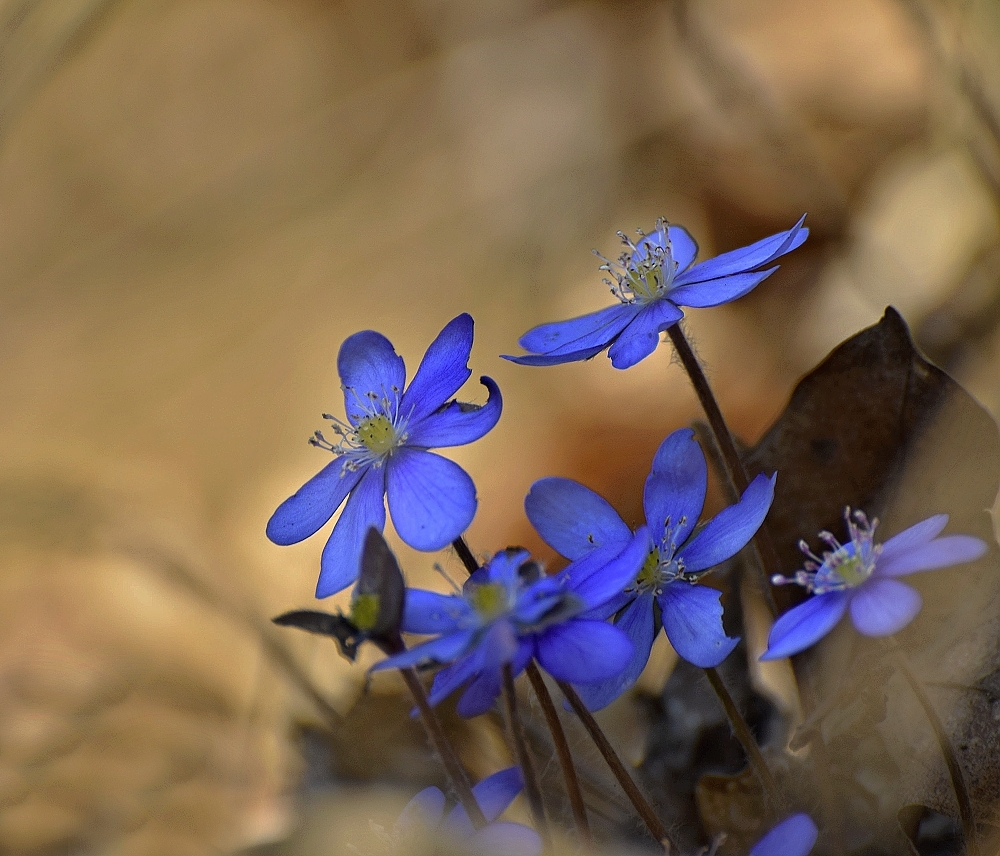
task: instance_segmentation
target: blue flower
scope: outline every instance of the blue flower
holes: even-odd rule
[[[343,590],[357,578],[364,537],[370,526],[381,532],[385,524],[385,497],[398,535],[417,550],[431,551],[443,548],[460,535],[472,521],[477,505],[475,486],[467,473],[455,463],[430,452],[429,448],[465,445],[485,435],[498,422],[502,407],[501,393],[492,378],[480,378],[490,395],[482,407],[448,400],[472,374],[467,365],[473,341],[473,319],[465,313],[450,321],[430,346],[405,393],[406,367],[388,339],[374,331],[363,331],[350,336],[339,349],[338,368],[345,397],[346,422],[326,414],[340,440],[331,444],[318,430],[310,442],[333,453],[335,459],[276,509],[267,525],[267,535],[275,544],[288,545],[304,540],[323,526],[346,499],[346,504],[323,551],[316,596],[322,598]]]
[[[501,690],[501,667],[508,664],[516,677],[534,657],[555,678],[579,685],[604,680],[618,673],[632,657],[632,646],[626,634],[604,621],[582,616],[621,591],[642,559],[648,537],[643,530],[637,537],[619,545],[614,556],[608,556],[600,573],[545,576],[537,563],[529,561],[527,551],[512,549],[496,554],[490,562],[471,575],[457,596],[416,589],[406,589],[402,629],[417,634],[441,634],[436,638],[377,664],[373,669],[396,668],[428,663],[451,664],[437,673],[428,698],[435,705],[462,685],[469,684],[456,707],[462,716],[474,716],[489,710]]]
[[[421,832],[428,837],[443,833],[455,844],[465,842],[470,853],[486,856],[538,856],[543,849],[541,839],[535,831],[521,824],[510,822],[494,822],[522,790],[523,784],[519,768],[512,767],[489,776],[471,789],[488,823],[486,827],[476,831],[462,805],[455,806],[445,817],[445,796],[438,787],[428,787],[415,796],[404,808],[395,824],[394,837],[397,848],[402,849],[406,841]]]
[[[619,233],[627,249],[616,264],[605,259],[601,268],[614,276],[616,283],[605,280],[620,304],[578,318],[540,325],[523,335],[518,343],[530,354],[518,357],[504,356],[518,364],[547,366],[588,359],[608,348],[613,367],[626,370],[654,352],[661,334],[684,316],[679,306],[708,307],[723,304],[745,295],[776,270],[777,266],[760,269],[800,246],[809,235],[802,219],[791,229],[695,265],[698,245],[684,228],[660,220],[650,235],[641,234],[637,245]]]
[[[812,849],[818,836],[818,829],[810,817],[802,812],[789,817],[776,826],[751,848],[749,856],[806,856]]]
[[[593,615],[604,618],[617,615],[615,622],[634,642],[634,655],[623,671],[604,683],[579,688],[581,695],[591,709],[601,709],[634,684],[647,662],[656,630],[654,604],[659,607],[664,631],[678,655],[700,667],[714,667],[724,660],[739,641],[725,635],[719,590],[692,584],[715,566],[736,554],[753,536],[765,518],[773,498],[775,477],[757,476],[736,505],[726,508],[697,531],[695,527],[702,512],[707,486],[706,458],[689,428],[672,433],[659,447],[643,491],[647,526],[634,535],[613,508],[604,499],[577,482],[561,478],[546,478],[534,483],[525,502],[527,516],[544,541],[572,562],[562,573],[572,580],[576,575],[600,576],[609,558],[622,552],[624,546],[643,532],[644,547],[623,590]]]
[[[869,522],[863,512],[855,511],[852,518],[849,507],[844,516],[851,539],[842,546],[830,532],[821,532],[819,537],[831,548],[820,557],[813,554],[804,540],[799,545],[808,558],[804,569],[787,578],[777,575],[771,579],[774,584],[794,583],[804,586],[815,596],[783,614],[772,627],[767,649],[760,660],[782,659],[807,649],[832,630],[849,610],[854,627],[862,634],[871,637],[888,636],[901,630],[915,618],[923,604],[920,593],[896,577],[976,560],[987,552],[987,544],[977,537],[962,535],[937,537],[947,524],[948,514],[935,515],[897,534],[883,544],[874,544],[875,519]]]

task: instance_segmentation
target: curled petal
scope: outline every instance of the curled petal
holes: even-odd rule
[[[471,608],[464,598],[454,595],[446,595],[436,592],[419,589],[407,588],[405,592],[404,607],[401,629],[405,632],[421,634],[447,633],[455,630],[471,612]]]
[[[488,391],[488,401],[482,406],[453,401],[414,424],[408,426],[406,444],[412,446],[436,448],[465,445],[481,438],[495,426],[501,415],[503,402],[499,388],[491,378],[484,376],[480,379]]]
[[[798,653],[810,647],[832,630],[846,612],[850,598],[846,591],[834,591],[815,596],[793,608],[778,618],[771,630],[768,641],[768,648],[759,659],[763,661],[785,658]]]
[[[910,586],[898,580],[887,578],[874,578],[868,580],[857,589],[850,601],[850,612],[852,621],[856,629],[864,635],[874,637],[886,636],[897,632],[910,623],[918,614],[922,604],[922,599],[919,593]]]
[[[896,577],[972,561],[981,557],[987,552],[987,544],[977,537],[964,535],[951,535],[941,537],[919,546],[911,547],[906,551],[894,550],[887,560],[884,552],[877,560],[875,574],[881,577]]]
[[[395,402],[401,396],[405,382],[405,365],[401,357],[397,355],[391,342],[381,334],[369,330],[355,333],[343,342],[338,355],[338,369],[345,396],[345,410],[349,421],[355,425],[372,412],[374,402],[388,401]],[[387,408],[378,407],[379,412],[385,412]]]
[[[729,655],[739,642],[739,638],[730,638],[725,633],[722,622],[721,592],[708,587],[681,582],[672,582],[666,586],[659,598],[664,629],[671,644],[678,655],[695,665],[704,668],[717,666]]]
[[[895,559],[898,555],[906,553],[916,547],[922,546],[937,537],[947,524],[949,518],[948,514],[936,514],[902,531],[885,541],[882,547],[879,563],[882,564]]]
[[[441,549],[457,538],[471,523],[477,507],[475,486],[472,480],[458,464],[427,451],[404,447],[397,450],[387,461],[387,494],[389,509],[397,533],[411,547],[425,552]]]
[[[532,485],[524,503],[526,514],[532,525],[547,544],[568,559],[575,560],[601,546],[607,545],[624,546],[632,537],[631,531],[611,505],[592,490],[573,480],[555,477],[539,479]]]
[[[669,299],[679,305],[695,308],[711,307],[730,302],[748,293],[777,270],[777,265],[763,271],[737,274],[713,280],[677,287],[669,291]]]
[[[707,488],[707,466],[704,454],[691,429],[684,428],[673,432],[663,441],[655,454],[650,474],[645,483],[643,500],[647,523],[653,539],[658,545],[663,535],[665,524],[669,521],[674,542],[679,545],[683,544],[697,523],[702,510]]]
[[[596,348],[598,352],[606,348],[637,314],[637,307],[630,304],[618,304],[577,318],[540,325],[525,333],[519,340],[520,346],[531,353],[552,356],[564,355]],[[521,358],[506,357],[516,362]]]
[[[345,471],[342,459],[338,457],[305,484],[292,496],[281,504],[268,521],[266,532],[268,538],[274,543],[282,546],[297,543],[312,535],[326,523],[366,472],[364,468]]]
[[[818,829],[810,817],[802,812],[784,820],[776,826],[751,848],[749,856],[806,856],[812,849],[818,836]]]
[[[474,321],[469,314],[464,313],[451,320],[429,346],[401,402],[401,413],[414,424],[439,408],[472,376],[467,364],[471,353]]]
[[[654,352],[660,340],[660,334],[683,318],[683,312],[667,299],[659,299],[642,307],[628,326],[620,332],[608,351],[614,368],[623,370],[633,366]]]
[[[605,680],[619,672],[628,662],[632,654],[633,646],[628,637],[616,627],[604,622],[578,619],[552,626],[537,637],[538,662],[554,677],[572,683],[582,684]]]
[[[372,526],[381,533],[385,526],[384,483],[384,470],[370,466],[364,473],[357,485],[351,493],[324,549],[321,558],[321,568],[316,590],[316,598],[323,598],[339,592],[353,583],[359,575],[361,555],[368,529]]]

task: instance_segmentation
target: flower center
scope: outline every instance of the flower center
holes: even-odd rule
[[[652,591],[656,594],[662,593],[663,586],[683,576],[683,566],[678,560],[671,558],[665,560],[659,548],[654,547],[647,556],[635,582],[635,589],[640,592]]]
[[[623,303],[644,305],[660,299],[671,289],[678,266],[673,257],[666,221],[660,219],[653,233],[646,235],[640,232],[640,239],[636,245],[622,233],[618,233],[627,250],[619,258],[618,263],[613,263],[598,254],[604,263],[600,268],[614,276],[616,283],[605,280],[614,295]]]
[[[397,446],[398,440],[395,429],[390,420],[385,415],[377,414],[362,420],[358,425],[356,431],[359,442],[373,454],[380,457],[387,455]]]
[[[506,612],[509,606],[506,587],[499,583],[486,583],[475,586],[468,596],[470,603],[480,617],[485,621],[489,621],[498,617]]]

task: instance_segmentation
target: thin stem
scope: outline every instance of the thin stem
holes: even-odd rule
[[[584,725],[624,792],[655,839],[663,845],[665,853],[669,856],[673,844],[665,827],[641,792],[601,729],[599,725],[571,685],[563,681],[557,681],[557,684]]]
[[[526,668],[527,675],[540,704],[555,746],[564,778],[575,824],[583,843],[588,847],[592,845],[592,837],[584,803],[571,753],[555,706],[542,676],[536,664],[532,660]]]
[[[452,542],[452,545],[466,569],[470,575],[480,568],[478,563],[463,537],[460,536]]]
[[[979,856],[980,851],[971,800],[964,775],[944,726],[937,713],[918,676],[914,673],[901,649],[893,641],[890,645],[895,665],[907,681],[923,710],[934,733],[946,765],[957,802],[967,853],[971,856]]]
[[[524,781],[524,788],[531,810],[535,826],[545,840],[549,837],[542,799],[532,759],[526,744],[517,711],[517,705],[512,672],[510,664],[506,662],[502,668],[502,686],[508,726]]]
[[[743,715],[739,710],[716,668],[704,668],[704,672],[723,707],[738,740],[746,753],[748,761],[774,810],[779,813],[783,813],[786,807],[778,785],[766,763]]]
[[[749,480],[734,441],[702,368],[678,322],[667,329],[668,333],[682,364],[690,379],[708,420],[730,480],[738,495],[742,495],[748,486]],[[773,616],[778,613],[770,587],[770,578],[780,572],[777,553],[765,522],[757,531],[754,537],[754,544],[759,556],[763,575],[759,580],[761,592]]]

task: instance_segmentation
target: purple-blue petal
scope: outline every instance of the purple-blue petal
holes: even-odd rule
[[[681,274],[689,268],[696,258],[698,251],[698,246],[695,240],[684,227],[677,225],[669,225],[668,230],[668,235],[671,243],[673,259],[677,264],[677,275]]]
[[[324,548],[321,558],[321,568],[316,590],[316,598],[324,598],[343,590],[352,584],[359,574],[361,554],[368,529],[373,526],[381,533],[385,526],[384,483],[384,470],[370,466],[364,473],[358,484],[351,493]]]
[[[561,352],[551,355],[540,355],[532,354],[519,356],[501,355],[503,359],[525,366],[551,366],[588,360],[607,348],[607,343],[576,351]]]
[[[394,668],[400,669],[415,666],[419,664],[449,664],[463,656],[472,646],[475,636],[475,630],[463,630],[446,634],[384,659],[371,667],[371,672]]]
[[[480,406],[453,401],[415,423],[411,422],[407,427],[407,445],[430,448],[436,448],[465,445],[481,438],[495,426],[501,415],[503,402],[499,387],[490,377],[482,376],[481,381],[488,391],[488,401]]]
[[[590,489],[573,480],[549,476],[534,482],[524,502],[526,515],[542,539],[551,547],[570,560],[575,560],[600,546],[615,545],[621,548],[632,538],[632,532],[609,503]]]
[[[870,578],[854,591],[850,603],[850,611],[851,619],[855,627],[861,634],[872,637],[886,636],[897,632],[910,623],[920,611],[922,599],[919,593],[910,586],[896,579],[884,578]]]
[[[293,495],[282,503],[269,519],[266,530],[267,537],[276,544],[283,546],[298,543],[318,531],[332,516],[365,472],[364,468],[345,471],[342,459],[338,457],[328,464]]]
[[[440,824],[444,813],[445,801],[445,796],[439,788],[432,786],[421,791],[409,801],[400,814],[395,825],[395,831],[401,838],[407,838],[417,834],[419,829],[429,832],[435,831]]]
[[[474,517],[477,505],[475,485],[466,472],[456,463],[424,450],[402,447],[389,458],[386,467],[386,484],[389,509],[395,529],[404,542],[417,550],[432,551],[444,548],[465,531]]]
[[[798,653],[810,647],[833,629],[846,612],[850,598],[847,591],[834,591],[814,596],[793,608],[779,617],[774,624],[769,635],[767,651],[759,658],[763,661],[785,658]]]
[[[552,356],[583,351],[595,348],[599,351],[607,347],[637,314],[638,308],[633,304],[618,304],[599,311],[565,321],[553,322],[537,326],[523,335],[519,341],[520,346],[531,353]]]
[[[722,622],[721,592],[708,587],[677,581],[668,584],[658,597],[664,630],[672,646],[679,656],[697,666],[704,668],[717,666],[729,655],[739,642],[739,637],[731,638],[725,634]]]
[[[679,551],[685,570],[691,572],[701,571],[715,566],[739,552],[751,539],[764,521],[773,500],[776,475],[769,478],[760,473],[749,485],[738,503],[724,509],[710,521]]]
[[[401,357],[397,355],[391,342],[383,334],[368,330],[355,333],[343,342],[338,355],[338,368],[345,397],[345,413],[353,426],[372,412],[372,400],[395,402],[402,394],[405,381],[405,365]],[[377,411],[385,413],[385,408],[380,405]]]
[[[485,667],[474,677],[456,705],[457,713],[466,718],[481,715],[491,709],[501,691],[501,673],[499,664]],[[525,667],[532,655],[533,645],[529,640],[522,640],[519,644],[516,652],[510,663],[512,676],[516,677]]]
[[[777,270],[777,266],[761,271],[737,274],[725,277],[678,287],[671,289],[668,294],[670,300],[679,305],[695,308],[713,307],[730,302],[748,293]]]
[[[469,850],[479,856],[539,856],[543,851],[543,843],[537,832],[522,824],[506,821],[493,823],[475,832],[469,840]]]
[[[447,595],[427,590],[406,588],[404,599],[404,607],[401,628],[404,632],[420,634],[432,634],[449,632],[458,628],[473,610],[465,599],[456,595]]]
[[[697,283],[754,270],[765,265],[800,246],[807,239],[809,230],[803,226],[804,216],[788,231],[778,233],[747,246],[717,256],[699,264],[676,278],[675,285],[679,286]]]
[[[574,592],[584,603],[586,610],[595,609],[617,597],[627,586],[634,582],[645,560],[649,554],[651,544],[647,528],[643,526],[639,528],[623,550],[614,549],[617,554],[606,559],[597,568],[588,568],[589,559],[601,551],[596,551],[564,569],[560,576],[565,579],[568,590]]]
[[[915,547],[919,547],[933,540],[945,527],[950,517],[946,514],[936,514],[902,531],[888,539],[881,547],[880,564],[895,559],[898,555],[907,553]]]
[[[683,318],[683,312],[668,299],[662,298],[643,306],[624,330],[621,331],[609,350],[609,356],[614,368],[623,370],[632,367],[653,353],[660,341],[660,334]]]
[[[650,473],[645,482],[643,501],[647,522],[652,539],[658,546],[663,536],[665,523],[669,520],[675,544],[682,545],[696,525],[702,510],[707,488],[707,466],[703,452],[691,429],[684,428],[673,432],[661,443],[654,457]]]
[[[924,544],[911,547],[907,550],[894,550],[887,559],[884,552],[878,559],[876,564],[875,575],[881,577],[896,577],[972,561],[984,556],[988,549],[986,542],[974,536],[960,535],[951,535],[941,537]]]
[[[536,637],[537,658],[545,670],[558,679],[577,684],[590,683],[605,680],[617,673],[627,664],[632,655],[633,646],[627,635],[613,625],[599,621],[576,619],[549,628]]]
[[[802,812],[787,818],[776,826],[751,848],[749,856],[806,856],[812,849],[818,836],[818,829],[810,817]]]
[[[453,664],[442,669],[434,676],[428,696],[431,705],[436,705],[461,686],[466,683],[479,671],[480,663],[477,649],[473,649],[470,653],[456,660]]]
[[[523,782],[520,769],[514,766],[495,773],[481,781],[472,788],[472,792],[487,822],[492,823],[501,815],[523,789]],[[459,804],[451,810],[445,820],[445,825],[449,832],[461,838],[471,837],[475,830],[463,806]]]
[[[467,364],[471,353],[474,321],[469,314],[463,313],[450,321],[429,346],[410,384],[402,398],[400,411],[413,425],[442,406],[472,375]]]

